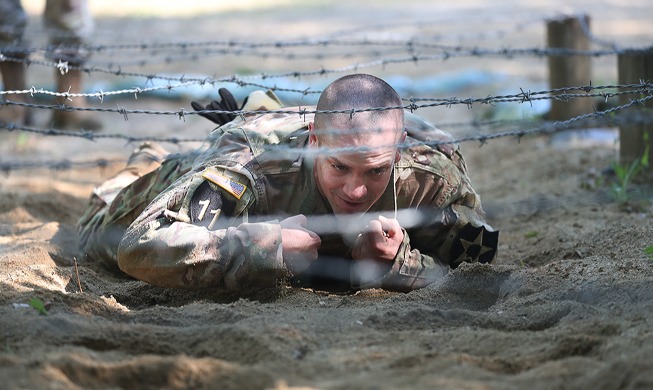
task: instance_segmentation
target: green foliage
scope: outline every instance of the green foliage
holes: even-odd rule
[[[646,248],[645,247],[644,251],[649,257],[652,261],[653,259],[653,246],[650,246]]]
[[[47,310],[43,301],[37,298],[32,298],[29,303],[30,306],[35,309],[38,313],[42,315],[46,315],[47,314]]]
[[[645,168],[649,167],[649,157],[650,147],[648,141],[648,133],[645,132],[643,139],[645,145],[645,150],[642,156],[638,159],[629,164],[621,164],[616,161],[611,164],[616,176],[617,181],[611,184],[610,191],[611,196],[619,203],[622,204],[628,202],[629,198],[628,189],[633,179]]]
[[[15,145],[18,150],[23,150],[27,145],[29,141],[29,135],[26,133],[19,133],[16,139],[16,141]]]
[[[536,231],[530,231],[526,233],[525,232],[525,237],[528,238],[533,238],[537,237],[539,233]]]

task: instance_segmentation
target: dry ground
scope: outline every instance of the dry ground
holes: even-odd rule
[[[352,295],[331,295],[308,290],[284,289],[243,296],[159,289],[114,273],[78,257],[74,225],[94,187],[120,167],[59,170],[14,170],[0,180],[0,387],[10,389],[126,388],[317,389],[552,389],[647,389],[653,386],[653,260],[642,251],[653,244],[652,209],[646,206],[628,211],[609,198],[603,170],[615,159],[615,146],[609,143],[584,147],[558,144],[542,137],[506,138],[484,144],[462,144],[474,185],[481,194],[491,223],[500,230],[500,254],[495,265],[464,265],[430,287],[407,294],[371,290]],[[562,11],[585,11],[593,16],[593,31],[628,45],[650,42],[652,6],[645,1],[617,2],[529,2],[528,6],[516,1],[439,3],[423,2],[302,3],[281,1],[275,7],[197,11],[201,2],[184,2],[184,10],[137,8],[130,15],[128,2],[112,1],[113,7],[95,5],[98,43],[128,43],[234,39],[259,41],[324,35],[347,28],[414,21],[401,27],[373,32],[373,37],[405,39],[416,31],[442,37],[445,42],[478,44],[482,47],[534,47],[543,45],[543,22],[531,23],[521,30],[510,29],[520,20],[540,20]],[[514,60],[465,58],[366,69],[382,78],[403,75],[415,79],[469,69],[507,74],[500,82],[454,92],[459,96],[484,96],[546,83],[546,61],[538,57]],[[0,161],[125,158],[135,146],[119,140],[86,140],[0,132]],[[199,60],[147,66],[134,71],[221,75],[326,68],[351,64],[352,57],[289,61],[285,59],[217,56]],[[115,114],[98,114],[108,133],[201,137],[212,128],[203,118],[188,117],[185,122],[169,116],[130,115],[128,122]],[[128,96],[93,106],[172,110],[190,106],[187,99],[178,100]],[[443,107],[422,112],[437,124],[466,121],[491,113],[487,107]],[[615,82],[614,58],[595,59],[594,81]],[[38,86],[51,84],[50,70],[31,66],[30,82]],[[47,316],[22,306],[34,297],[48,303]],[[119,82],[122,78],[94,74],[88,83]],[[94,61],[125,61],[131,57],[119,51],[116,56],[97,56]],[[46,127],[48,111],[36,111],[36,125]],[[322,84],[340,74],[305,79],[310,84]],[[500,36],[485,35],[500,28],[513,32]],[[33,41],[39,42],[38,31],[32,30]],[[431,97],[451,97],[434,92]]]

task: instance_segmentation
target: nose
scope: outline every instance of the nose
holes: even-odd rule
[[[355,201],[359,200],[365,197],[367,193],[367,187],[364,182],[364,181],[354,177],[345,184],[343,190],[345,194],[350,200]]]

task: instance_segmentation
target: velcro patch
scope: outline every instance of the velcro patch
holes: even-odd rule
[[[219,191],[212,188],[209,182],[205,181],[197,187],[191,199],[190,208],[190,213],[191,223],[205,227],[210,230],[214,230],[217,226],[217,222],[220,216],[232,216],[235,206],[235,201],[226,199],[222,197]]]
[[[210,181],[223,189],[235,197],[240,200],[248,187],[244,184],[236,181],[228,177],[223,175],[213,168],[207,168],[203,174],[202,177]]]
[[[451,267],[455,268],[463,262],[471,262],[488,263],[492,261],[496,255],[498,244],[499,231],[489,231],[483,226],[475,227],[468,222],[460,231],[454,240],[451,250]]]

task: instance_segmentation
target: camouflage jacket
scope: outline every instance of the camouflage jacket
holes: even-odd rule
[[[330,205],[320,194],[314,182],[312,160],[306,153],[309,116],[269,113],[253,118],[239,118],[213,131],[204,150],[187,169],[176,169],[180,176],[168,188],[156,196],[127,229],[119,245],[117,256],[119,268],[130,275],[155,285],[182,288],[212,288],[231,290],[272,285],[289,274],[282,257],[280,219],[303,213],[315,227],[324,223],[317,217],[333,215]],[[420,221],[406,228],[403,241],[391,267],[363,272],[351,258],[351,240],[336,230],[321,234],[322,243],[318,258],[305,273],[291,276],[292,283],[301,286],[341,290],[375,287],[404,291],[426,286],[463,261],[490,262],[496,254],[497,234],[486,224],[480,202],[469,181],[464,160],[455,144],[444,144],[432,147],[416,141],[449,140],[448,136],[417,116],[407,113],[406,124],[411,145],[403,149],[401,159],[395,166],[394,181],[367,214],[374,215],[397,208],[422,211]]]

